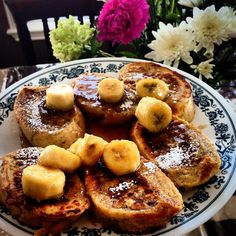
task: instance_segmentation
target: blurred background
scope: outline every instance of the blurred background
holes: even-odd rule
[[[3,0],[0,0],[0,56],[0,68],[3,68],[16,65],[22,65],[26,64],[25,58],[22,53],[21,46],[20,46],[16,28],[13,20],[11,15],[7,9],[5,4]],[[40,24],[36,21],[31,24],[31,28],[34,28],[34,41],[33,39],[34,46],[39,63],[46,63],[47,61],[46,52],[46,48],[43,42],[43,33],[39,34],[40,28]]]

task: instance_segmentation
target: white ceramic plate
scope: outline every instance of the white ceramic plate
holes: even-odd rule
[[[206,184],[191,191],[185,192],[183,196],[185,205],[183,210],[175,217],[170,221],[166,228],[157,231],[151,235],[180,235],[189,232],[205,222],[211,217],[227,202],[234,192],[236,188],[236,118],[233,110],[222,96],[206,84],[194,77],[184,72],[177,70],[177,72],[183,75],[192,86],[193,90],[194,99],[196,106],[196,115],[193,121],[195,125],[203,127],[202,131],[210,138],[215,145],[222,159],[222,165],[219,173]],[[19,129],[17,125],[12,111],[14,100],[20,87],[24,85],[47,85],[59,82],[67,83],[71,83],[72,79],[82,73],[87,72],[102,72],[117,75],[118,71],[125,64],[137,60],[122,58],[96,58],[84,60],[74,61],[69,63],[61,64],[42,70],[23,79],[7,89],[0,95],[0,156],[20,148]],[[8,211],[0,204],[0,227],[11,234],[18,236],[32,234],[33,230],[27,227],[21,225],[9,215]],[[115,234],[110,230],[104,229],[97,225],[88,221],[86,218],[82,218],[79,224],[74,226],[72,229],[65,233],[65,235],[81,235],[90,234],[98,235]]]

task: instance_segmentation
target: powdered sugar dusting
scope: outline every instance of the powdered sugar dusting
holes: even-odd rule
[[[166,153],[158,156],[155,160],[160,168],[165,170],[165,169],[188,166],[192,166],[193,162],[197,159],[197,146],[191,143],[187,151],[179,146],[177,146],[172,148]]]
[[[66,121],[62,121],[62,119],[59,113],[57,114],[52,111],[49,111],[46,107],[45,95],[45,91],[36,91],[30,92],[32,91],[26,91],[26,95],[22,97],[19,103],[20,103],[20,115],[21,117],[27,124],[33,131],[40,131],[47,130],[47,132],[53,133],[58,131],[58,130],[62,128]]]
[[[33,159],[37,159],[39,157],[40,153],[41,152],[39,148],[33,147],[29,148],[25,148],[21,149],[18,151],[17,152],[17,158],[20,159],[25,159],[29,158],[29,157]]]
[[[32,128],[36,129],[40,127],[44,128],[48,128],[45,126],[46,125],[42,123],[40,115],[39,106],[41,102],[38,100],[36,100],[32,105],[30,101],[29,104],[31,107],[32,111],[31,116],[28,117],[28,121],[30,124]]]
[[[155,173],[155,172],[157,168],[157,167],[154,163],[150,162],[145,162],[143,163],[144,165],[147,169],[147,171],[143,173],[145,174],[146,174],[146,175]]]
[[[49,128],[47,125],[42,122],[41,114],[40,109],[43,105],[43,97],[41,93],[37,93],[35,94],[31,94],[31,96],[30,98],[26,98],[26,100],[24,104],[22,104],[23,109],[22,112],[25,117],[28,124],[33,130],[40,130]]]
[[[30,165],[32,165],[36,164],[41,151],[41,149],[34,147],[29,147],[31,148],[26,148],[18,150],[16,154],[16,165],[17,167],[22,169]]]
[[[126,97],[123,102],[120,106],[120,109],[123,111],[130,109],[135,106],[136,100],[136,95],[134,90],[130,87],[129,88],[127,84],[126,86],[125,95]]]
[[[131,188],[134,184],[135,186],[135,182],[136,181],[132,180],[129,182],[125,181],[118,184],[117,186],[109,188],[109,191],[113,194],[115,195],[113,196],[118,196],[122,194],[122,192],[127,190]]]
[[[128,100],[126,101],[125,102],[121,104],[120,108],[122,109],[120,110],[124,110],[122,111],[129,109],[130,107],[131,109],[134,104],[132,101]]]

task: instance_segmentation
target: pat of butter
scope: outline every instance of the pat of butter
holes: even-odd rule
[[[73,107],[74,103],[74,92],[72,87],[68,85],[64,84],[59,84],[57,85],[53,85],[49,87],[46,91],[46,104],[47,108],[57,110],[67,111],[71,109]]]

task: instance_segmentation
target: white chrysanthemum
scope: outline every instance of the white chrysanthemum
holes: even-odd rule
[[[224,19],[226,18],[222,17],[221,13],[216,11],[214,5],[208,7],[204,10],[201,10],[197,8],[193,8],[193,18],[189,17],[186,19],[188,23],[190,28],[194,31],[195,39],[198,43],[196,50],[198,51],[202,48],[206,48],[206,53],[211,54],[213,53],[214,48],[214,44],[220,45],[223,41],[225,41],[229,40],[230,36],[230,32],[227,25],[229,23]]]
[[[167,65],[173,65],[174,67],[178,67],[179,61],[181,58],[186,63],[190,64],[194,61],[190,55],[190,51],[194,50],[195,45],[192,33],[186,30],[186,25],[184,22],[177,27],[174,27],[170,24],[165,25],[164,23],[160,22],[158,32],[154,31],[152,32],[155,38],[152,42],[148,45],[153,51],[145,55],[146,58],[152,59],[159,62],[163,62]]]
[[[179,0],[178,3],[179,4],[184,6],[189,7],[191,8],[200,6],[203,2],[203,0]]]
[[[219,11],[219,15],[220,14],[222,18],[224,18],[227,23],[228,30],[229,32],[229,36],[235,38],[236,38],[236,11],[234,11],[234,9],[230,7],[221,7]]]
[[[207,79],[212,79],[213,77],[212,75],[214,64],[211,64],[209,63],[213,61],[213,58],[210,59],[202,62],[197,65],[193,65],[189,66],[193,69],[194,69],[194,73],[199,74],[199,79],[202,79],[202,75],[203,76]]]

